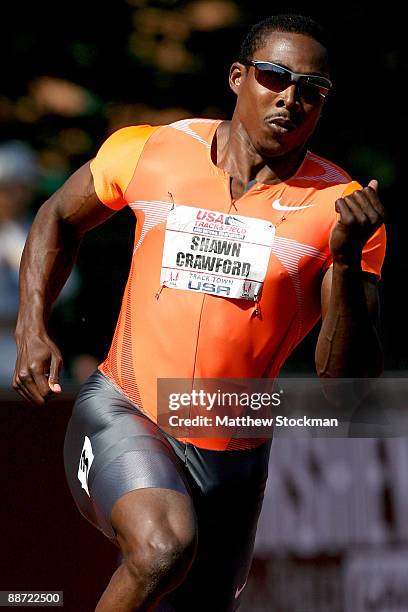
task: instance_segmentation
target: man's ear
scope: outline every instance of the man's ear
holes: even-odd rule
[[[246,67],[242,64],[238,62],[234,62],[231,66],[229,74],[229,83],[230,87],[235,94],[238,95],[239,91],[241,85],[245,79],[246,75]]]

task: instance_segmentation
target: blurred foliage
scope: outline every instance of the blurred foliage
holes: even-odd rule
[[[42,166],[41,199],[53,192],[73,170],[93,155],[107,134],[123,126],[136,123],[159,124],[190,116],[228,117],[233,109],[234,99],[227,82],[228,69],[249,26],[268,15],[271,9],[262,1],[202,0],[106,0],[102,2],[73,0],[69,3],[19,2],[9,5],[0,43],[2,62],[1,70],[0,119],[2,139],[17,138],[28,141],[38,150]],[[405,222],[406,211],[400,205],[405,198],[396,185],[402,169],[402,144],[405,140],[407,127],[401,105],[397,106],[393,88],[403,81],[408,65],[399,46],[403,40],[403,20],[397,18],[398,8],[388,3],[386,8],[343,3],[336,13],[330,3],[309,5],[306,11],[327,29],[331,43],[330,53],[335,92],[328,104],[312,144],[314,150],[339,164],[364,185],[370,178],[379,178],[382,196],[391,213],[389,232],[389,253],[384,273],[386,316],[403,315],[401,303],[395,292],[395,279],[407,266],[396,230]],[[384,330],[391,367],[407,367],[406,356],[400,348],[400,335],[386,322]],[[286,3],[279,12],[305,12],[304,3]]]
[[[2,94],[0,98],[0,117],[3,139],[13,136],[27,139],[40,150],[55,151],[65,158],[68,167],[74,167],[93,154],[106,134],[124,125],[141,122],[159,123],[193,115],[226,117],[232,112],[234,100],[227,84],[228,67],[236,55],[243,35],[251,24],[268,15],[262,2],[234,2],[230,0],[197,0],[188,2],[177,0],[112,0],[102,3],[73,1],[68,5],[19,3],[9,9],[16,14],[12,31],[1,39],[3,65]],[[385,119],[381,105],[385,87],[406,69],[396,46],[398,23],[392,23],[392,12],[367,11],[361,6],[344,6],[334,21],[330,7],[313,6],[309,14],[327,27],[332,45],[331,53],[335,91],[314,141],[320,152],[359,174],[356,178],[364,182],[373,172],[379,172],[388,187],[394,186],[396,173],[394,157],[388,153],[396,146],[396,126]],[[293,4],[283,7],[285,11],[303,11],[302,5]],[[59,160],[56,173],[61,176]]]

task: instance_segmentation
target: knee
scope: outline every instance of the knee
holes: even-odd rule
[[[181,582],[186,574],[194,558],[196,547],[196,532],[190,531],[182,534],[176,533],[171,529],[158,528],[149,534],[140,538],[129,547],[123,562],[132,578],[139,583],[149,583],[152,587],[164,582],[169,586],[175,586]]]

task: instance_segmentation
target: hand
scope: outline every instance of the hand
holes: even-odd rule
[[[335,208],[340,217],[331,234],[329,246],[334,260],[339,259],[356,260],[360,261],[362,249],[367,241],[384,222],[385,212],[384,208],[378,198],[378,182],[375,180],[371,180],[366,188],[355,191],[351,194],[337,200],[336,199]]]
[[[62,358],[59,350],[46,333],[33,336],[30,334],[16,334],[17,350],[17,357],[16,366],[13,379],[13,388],[25,399],[31,403],[39,405],[43,405],[48,397],[53,394],[61,392],[61,387],[59,383],[59,373],[62,366]]]

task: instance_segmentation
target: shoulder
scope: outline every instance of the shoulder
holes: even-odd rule
[[[342,168],[333,162],[308,150],[304,160],[296,175],[293,178],[294,181],[298,182],[305,181],[321,188],[345,185],[352,182],[351,176]]]
[[[158,128],[157,126],[142,125],[121,128],[110,135],[99,149],[95,158],[91,161],[90,168],[92,173],[95,191],[100,201],[109,207],[117,210],[125,205],[124,195],[146,143]]]
[[[131,126],[121,128],[111,134],[104,142],[98,152],[98,156],[120,151],[126,151],[130,148],[139,146],[147,141],[154,132],[158,130],[161,126],[141,125]]]
[[[204,118],[188,118],[175,121],[171,123],[167,124],[153,126],[148,124],[123,127],[112,133],[105,141],[100,149],[102,151],[109,149],[125,149],[129,147],[136,147],[142,143],[146,143],[153,134],[160,132],[163,138],[169,138],[178,132],[182,132],[190,136],[197,137],[201,136],[201,131],[206,132],[219,125],[221,120],[208,119]]]
[[[94,178],[98,175],[103,175],[113,180],[117,174],[122,175],[124,166],[127,170],[124,174],[131,176],[147,141],[159,128],[159,126],[143,125],[126,127],[119,129],[111,134],[103,143],[100,147],[95,157],[91,162],[91,170]]]
[[[299,188],[305,188],[312,191],[314,196],[328,203],[332,203],[337,199],[348,195],[357,190],[362,188],[360,184],[351,178],[350,174],[337,164],[325,158],[310,151],[308,151],[301,166],[294,177],[290,181],[291,186]]]

